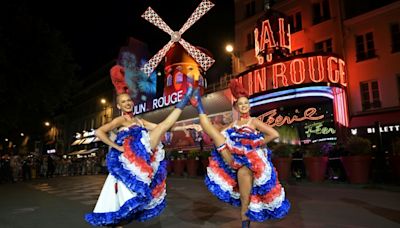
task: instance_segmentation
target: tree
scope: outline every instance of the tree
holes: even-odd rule
[[[0,8],[0,104],[1,108],[0,129],[0,135],[7,136],[14,134],[18,134],[22,131],[33,134],[41,133],[43,128],[43,121],[48,118],[65,105],[73,90],[76,86],[75,74],[77,66],[73,59],[71,51],[62,37],[60,33],[50,28],[44,21],[39,18],[32,16],[25,4],[17,1],[2,1]]]

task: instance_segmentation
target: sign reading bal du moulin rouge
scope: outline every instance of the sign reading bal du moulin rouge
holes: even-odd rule
[[[254,31],[255,43],[255,55],[259,64],[255,67],[240,74],[238,79],[249,92],[250,95],[274,89],[296,85],[325,82],[338,86],[347,87],[347,81],[345,71],[345,62],[340,58],[330,53],[309,53],[298,56],[290,56],[291,46],[290,26],[285,20],[284,15],[274,14],[266,15],[265,19],[259,20]]]

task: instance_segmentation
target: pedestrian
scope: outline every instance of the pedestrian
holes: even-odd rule
[[[85,216],[86,221],[95,226],[120,226],[128,223],[133,220],[144,221],[159,215],[166,206],[165,195],[166,197],[166,168],[165,153],[162,145],[160,142],[166,131],[170,129],[179,117],[192,95],[193,88],[189,87],[188,91],[180,102],[176,105],[174,110],[160,124],[155,124],[135,116],[133,113],[134,104],[130,96],[127,92],[127,87],[123,78],[123,73],[120,68],[114,66],[111,70],[111,75],[113,83],[117,91],[117,108],[122,111],[122,115],[118,117],[98,128],[95,132],[97,137],[111,148],[107,155],[107,163],[109,174],[105,182],[98,200],[93,212]],[[113,142],[107,134],[114,129],[118,129],[117,137]],[[185,127],[176,127],[171,130],[181,130],[186,129]]]
[[[277,174],[271,162],[271,152],[265,144],[279,137],[278,132],[265,124],[258,119],[249,117],[250,109],[247,91],[234,79],[230,86],[233,95],[236,99],[234,105],[234,109],[239,112],[240,118],[229,125],[226,129],[221,132],[213,125],[206,114],[201,101],[199,90],[195,90],[194,95],[201,125],[203,129],[213,140],[216,147],[212,152],[205,182],[208,188],[218,199],[236,206],[241,206],[241,213],[242,227],[250,227],[250,221],[255,221],[260,222],[266,220],[283,218],[288,212],[290,204],[285,197],[285,192],[278,179]]]

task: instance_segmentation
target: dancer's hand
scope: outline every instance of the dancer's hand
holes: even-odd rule
[[[119,146],[114,149],[116,149],[121,152],[124,152],[124,147],[123,146]]]
[[[204,131],[203,130],[202,128],[201,125],[197,124],[194,124],[193,123],[192,128],[198,132]]]

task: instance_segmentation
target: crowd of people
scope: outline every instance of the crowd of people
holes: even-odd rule
[[[5,183],[23,181],[39,178],[51,178],[57,176],[67,176],[90,175],[105,174],[107,170],[104,157],[61,157],[57,155],[45,155],[39,156],[29,155],[25,156],[15,155],[9,155],[7,154],[0,157],[0,183]]]

